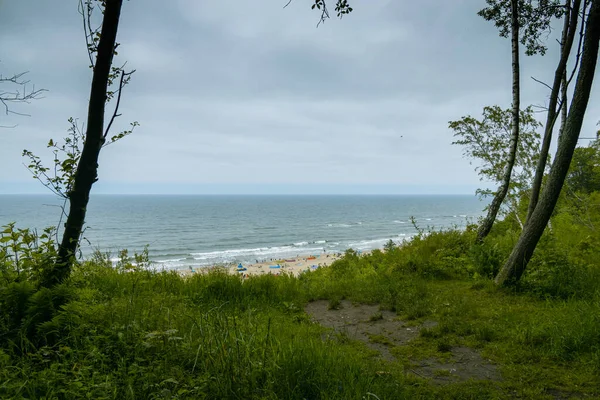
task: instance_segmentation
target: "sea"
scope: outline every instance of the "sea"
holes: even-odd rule
[[[463,229],[483,215],[485,204],[474,195],[187,195],[92,195],[87,212],[85,232],[81,247],[82,257],[88,257],[95,251],[101,251],[115,261],[120,250],[127,249],[129,254],[140,253],[147,245],[152,267],[170,269],[199,268],[207,266],[260,262],[278,259],[326,253],[339,253],[351,248],[359,252],[380,248],[390,239],[399,244],[411,239],[418,231],[411,221],[412,216],[418,228],[426,231],[453,228]],[[60,226],[62,200],[53,195],[0,195],[0,227],[14,221],[19,228],[42,229],[49,226]]]

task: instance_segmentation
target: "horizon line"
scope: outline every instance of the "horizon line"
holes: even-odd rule
[[[468,196],[472,195],[476,197],[476,193],[90,193],[90,196],[94,195],[97,196],[139,196]],[[13,196],[17,195],[28,196],[37,196],[41,195],[48,196],[53,196],[59,198],[61,197],[51,193],[25,193],[0,193],[0,196]]]

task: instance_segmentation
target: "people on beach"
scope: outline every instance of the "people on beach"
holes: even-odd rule
[[[237,274],[245,279],[253,275],[270,274],[274,275],[289,274],[297,275],[304,272],[313,271],[321,267],[326,267],[340,258],[342,253],[334,253],[328,254],[319,253],[314,255],[298,255],[295,260],[289,259],[290,260],[273,258],[255,259],[256,263],[245,265],[237,261],[224,265],[212,267],[203,267],[195,270],[193,266],[187,266],[185,271],[179,271],[185,275],[189,275],[206,273],[216,269],[224,269],[229,272]]]

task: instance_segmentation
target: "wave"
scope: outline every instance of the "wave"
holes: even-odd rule
[[[153,260],[154,263],[164,264],[165,263],[172,263],[184,261],[188,258],[178,258],[176,259],[170,259],[164,260],[156,259],[158,260]]]
[[[391,237],[350,241],[333,241],[321,240],[296,242],[292,244],[279,246],[270,246],[239,248],[202,252],[197,252],[173,254],[175,252],[167,252],[151,255],[150,268],[168,270],[186,269],[190,268],[195,269],[218,265],[234,265],[238,263],[252,263],[257,260],[264,261],[271,259],[291,258],[299,255],[320,254],[326,246],[328,251],[341,252],[351,247],[359,252],[381,248],[390,240],[400,243],[410,239],[413,235],[405,233],[400,233]],[[111,259],[114,265],[120,260],[117,256]]]
[[[369,250],[378,249],[382,248],[385,244],[391,240],[398,244],[398,241],[403,242],[408,240],[413,236],[408,236],[405,234],[401,234],[396,237],[381,238],[377,239],[364,240],[348,244],[348,246],[357,250]]]
[[[394,220],[393,223],[404,224],[406,223],[406,221],[396,220]]]
[[[278,246],[253,248],[233,249],[218,251],[195,253],[190,253],[194,258],[196,260],[215,260],[232,261],[246,257],[247,258],[264,258],[275,257],[290,254],[297,254],[299,248],[292,246]],[[323,248],[311,247],[306,247],[301,250],[307,254],[313,252],[317,252]]]

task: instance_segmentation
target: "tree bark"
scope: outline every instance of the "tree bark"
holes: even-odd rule
[[[482,242],[491,230],[501,206],[509,190],[510,183],[512,172],[515,162],[518,145],[520,114],[520,78],[519,55],[519,15],[518,0],[511,0],[511,37],[512,59],[512,127],[511,138],[507,163],[505,169],[502,182],[495,195],[488,209],[488,214],[480,226],[477,235],[477,241]]]
[[[567,75],[566,70],[563,75],[562,81],[561,92],[561,107],[560,111],[561,121],[559,129],[559,137],[563,135],[568,114],[567,104],[568,98],[567,99],[568,93],[568,86]]]
[[[59,247],[58,256],[53,269],[46,275],[44,285],[51,286],[61,282],[69,276],[74,258],[77,250],[85,219],[89,196],[93,183],[97,180],[98,158],[101,149],[105,141],[104,134],[104,118],[107,95],[107,89],[114,53],[122,0],[106,0],[100,40],[98,46],[96,62],[94,68],[88,110],[87,127],[84,144],[79,162],[75,173],[73,187],[68,195],[70,206],[61,243]]]
[[[574,0],[572,6],[570,0],[567,0],[565,4],[567,8],[563,27],[561,49],[561,56],[556,69],[552,88],[550,96],[547,117],[542,145],[532,188],[526,221],[530,218],[534,210],[537,205],[544,175],[555,122],[557,118],[557,106],[559,94],[563,77],[566,73],[567,64],[576,32],[581,0]]]
[[[597,62],[600,37],[600,0],[593,0],[586,25],[582,56],[572,101],[562,135],[560,136],[556,156],[551,168],[546,185],[540,197],[539,203],[535,208],[511,254],[494,281],[499,285],[507,285],[518,281],[521,277],[529,262],[549,220],[557,202],[568,171],[579,136],[589,99]]]

